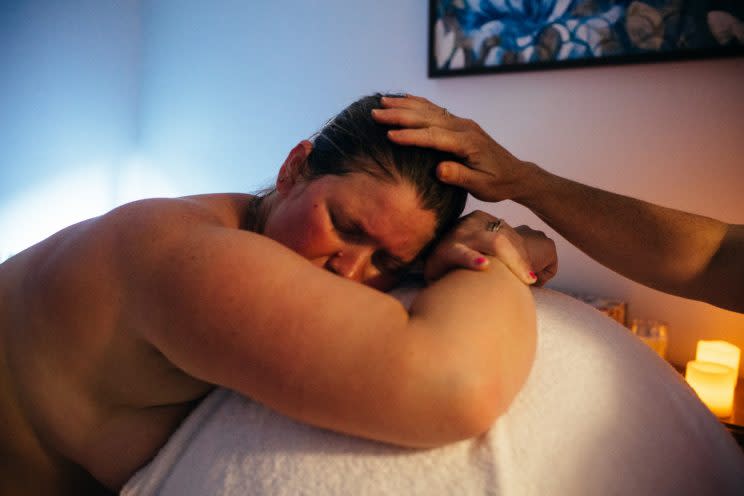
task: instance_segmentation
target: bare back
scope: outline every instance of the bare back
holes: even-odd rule
[[[187,375],[174,366],[136,331],[139,316],[132,313],[131,296],[126,294],[127,264],[123,264],[122,254],[131,261],[139,255],[137,246],[126,246],[118,236],[117,222],[128,222],[132,219],[115,212],[71,226],[0,265],[0,411],[6,412],[6,421],[0,425],[0,458],[9,462],[0,466],[0,494],[63,494],[69,492],[80,494],[81,487],[104,491],[95,478],[111,490],[116,490],[163,445],[180,422],[212,386]],[[167,211],[164,236],[198,223],[238,229],[247,220],[249,195],[205,195],[186,199],[148,200],[152,208]]]

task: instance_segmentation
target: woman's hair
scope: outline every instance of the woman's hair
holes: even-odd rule
[[[393,127],[380,124],[373,120],[371,113],[372,109],[383,108],[380,101],[382,96],[402,96],[377,93],[355,101],[328,122],[313,138],[313,148],[308,157],[307,179],[312,179],[325,175],[342,175],[354,172],[364,172],[382,180],[391,181],[404,180],[414,187],[417,192],[423,208],[435,212],[437,219],[436,238],[453,226],[464,209],[467,192],[460,188],[440,182],[435,175],[436,165],[443,161],[459,159],[452,154],[427,148],[397,145],[388,139],[387,131]]]

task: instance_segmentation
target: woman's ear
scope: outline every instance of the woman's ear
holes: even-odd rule
[[[291,150],[281,167],[276,182],[276,188],[280,195],[286,195],[298,181],[304,177],[308,167],[307,159],[311,151],[313,146],[311,142],[307,140],[303,140]]]

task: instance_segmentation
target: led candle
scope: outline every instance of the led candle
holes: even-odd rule
[[[687,381],[701,399],[717,417],[729,417],[732,413],[734,393],[737,375],[735,369],[720,364],[695,360],[688,362],[685,377]]]
[[[736,346],[723,340],[700,340],[697,344],[696,356],[695,360],[716,363],[732,368],[738,377],[740,358],[740,349]]]

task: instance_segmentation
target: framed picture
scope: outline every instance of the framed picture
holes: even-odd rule
[[[744,55],[744,0],[646,0],[618,1],[584,0],[429,0],[429,77],[440,77],[495,72],[570,67],[601,64],[631,63],[696,58]]]

